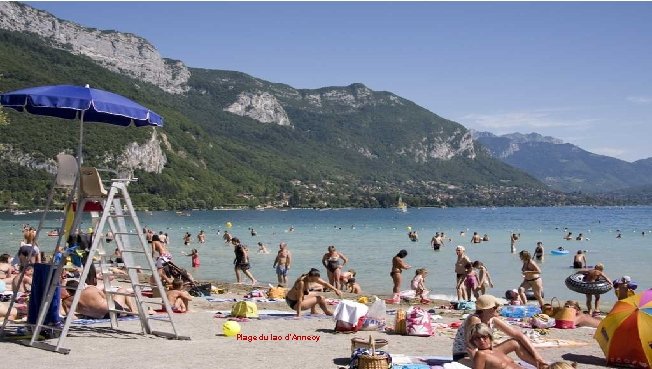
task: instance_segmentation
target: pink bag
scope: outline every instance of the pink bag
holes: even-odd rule
[[[407,311],[406,318],[407,334],[413,336],[432,336],[434,333],[434,329],[428,312],[417,306],[413,306]]]

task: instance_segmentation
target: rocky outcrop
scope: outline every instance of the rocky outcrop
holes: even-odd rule
[[[34,33],[46,39],[55,47],[77,54],[85,55],[104,67],[110,70],[153,84],[170,93],[179,94],[188,90],[187,83],[190,77],[190,73],[187,67],[181,62],[163,58],[153,45],[146,40],[133,34],[87,28],[72,22],[58,19],[48,12],[38,10],[17,2],[0,2],[0,28],[13,31]]]
[[[293,126],[285,111],[275,96],[272,95],[267,92],[259,93],[254,93],[244,92],[239,94],[237,100],[229,106],[223,109],[239,116],[245,116],[254,119],[263,123],[272,123],[284,126]]]
[[[164,167],[167,162],[167,158],[162,149],[162,142],[158,139],[157,131],[153,129],[151,139],[143,144],[140,144],[133,142],[127,145],[122,153],[118,158],[118,165],[120,168],[124,168],[132,170],[137,169],[153,173],[161,173]]]
[[[440,160],[449,160],[457,156],[465,157],[469,159],[475,159],[476,155],[473,140],[470,132],[455,131],[453,135],[446,137],[439,136],[429,138],[425,137],[419,142],[402,149],[397,153],[400,155],[412,156],[416,162],[425,163],[433,159]]]
[[[400,98],[392,94],[375,92],[364,85],[360,83],[355,83],[345,87],[329,87],[316,90],[302,90],[302,99],[308,109],[318,111],[323,108],[329,106],[335,107],[341,112],[350,112],[363,107],[373,105],[380,105],[382,104],[392,106],[405,104]]]

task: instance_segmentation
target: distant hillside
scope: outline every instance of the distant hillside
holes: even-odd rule
[[[591,153],[571,144],[564,143],[560,140],[550,137],[544,137],[535,133],[524,135],[519,133],[497,136],[487,132],[473,132],[474,137],[489,151],[491,155],[502,160],[506,163],[525,171],[553,188],[566,192],[580,192],[597,193],[610,192],[643,185],[652,184],[652,158],[631,163],[611,157]]]

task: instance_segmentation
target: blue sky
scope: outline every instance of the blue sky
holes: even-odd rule
[[[278,2],[28,2],[32,6],[85,26],[133,33],[148,39],[165,57],[181,60],[191,67],[241,71],[269,81],[285,83],[297,88],[314,88],[363,83],[372,89],[389,91],[412,101],[443,117],[459,122],[469,128],[501,134],[515,132],[535,132],[556,137],[592,152],[631,161],[652,156],[652,2],[501,2]]]

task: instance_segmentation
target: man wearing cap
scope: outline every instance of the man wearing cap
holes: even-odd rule
[[[476,301],[476,312],[469,315],[459,328],[453,343],[453,361],[466,361],[465,365],[472,365],[468,359],[469,353],[474,349],[470,343],[470,338],[469,333],[476,324],[483,323],[487,324],[492,330],[498,329],[507,335],[511,338],[495,346],[493,350],[498,351],[506,355],[513,352],[522,360],[527,362],[539,368],[546,366],[547,364],[536,350],[529,339],[516,327],[512,326],[504,321],[498,316],[497,311],[499,305],[495,297],[491,295],[481,295]]]

